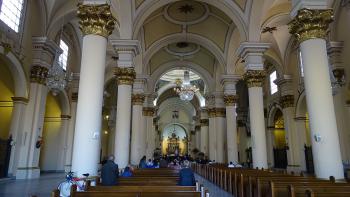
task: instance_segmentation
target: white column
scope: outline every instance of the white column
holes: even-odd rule
[[[273,168],[274,166],[274,158],[273,151],[274,141],[273,134],[274,128],[267,128],[266,140],[267,146],[267,156],[268,166],[269,168]]]
[[[304,146],[306,145],[309,146],[311,145],[307,142],[306,129],[306,117],[296,117],[295,122],[296,132],[298,137],[296,138],[298,139],[297,142],[296,151],[300,152],[299,153],[300,168],[302,171],[306,171],[308,169],[306,169],[305,150]]]
[[[217,147],[216,143],[217,143],[216,137],[217,133],[216,135],[215,115],[215,108],[210,108],[212,109],[208,109],[209,127],[209,159],[212,160],[217,160]]]
[[[11,177],[11,175],[15,176],[16,170],[18,164],[20,145],[21,147],[21,136],[23,135],[22,130],[23,132],[23,123],[25,116],[25,112],[26,106],[28,102],[28,99],[23,97],[12,97],[13,103],[12,117],[11,119],[10,134],[12,137],[13,141],[13,145],[11,149],[11,155],[9,165],[8,173]]]
[[[142,149],[144,149],[144,144],[141,142],[145,140],[141,134],[145,132],[145,130],[143,126],[143,117],[142,112],[143,104],[145,97],[143,94],[133,94],[132,99],[133,108],[132,119],[132,127],[131,148],[131,164],[136,165],[138,165],[139,161],[143,155],[142,154]]]
[[[56,140],[60,140],[58,150],[57,149],[58,155],[57,165],[56,169],[60,171],[61,171],[65,170],[65,166],[66,158],[68,153],[67,151],[69,131],[69,125],[71,117],[70,115],[61,115],[61,125],[59,137],[60,138]]]
[[[263,97],[262,83],[263,83],[265,75],[263,61],[262,57],[265,51],[269,48],[270,44],[265,43],[243,42],[238,49],[239,56],[245,60],[245,68],[246,72],[244,76],[248,86],[249,102],[249,108],[251,132],[252,153],[253,167],[266,168],[268,167],[267,162],[266,139],[265,129]]]
[[[131,111],[131,96],[133,80],[135,77],[135,73],[134,69],[130,67],[128,68],[121,68],[119,66],[116,72],[118,83],[118,93],[116,123],[115,147],[115,152],[116,162],[119,166],[119,168],[125,168],[129,164],[130,144],[130,133]]]
[[[226,150],[226,139],[227,135],[226,128],[226,109],[224,108],[217,108],[215,109],[215,113],[216,137],[216,143],[217,147],[216,158],[217,158],[216,161],[221,163],[225,163],[227,159],[226,158],[227,153]]]
[[[153,118],[155,113],[155,109],[152,107],[144,107],[143,110],[143,114],[145,117],[145,127],[146,135],[144,135],[146,140],[145,154],[147,158],[148,159],[153,157],[153,153],[155,148],[155,131],[153,122]]]
[[[290,23],[290,32],[295,35],[300,43],[300,49],[304,67],[304,80],[307,105],[309,114],[311,133],[315,173],[318,178],[328,178],[333,175],[336,179],[342,179],[344,178],[340,147],[335,114],[333,102],[327,55],[326,44],[325,38],[327,33],[328,25],[332,20],[332,10],[314,10],[302,9],[298,11],[297,17]]]
[[[200,146],[201,144],[200,151],[202,152],[206,155],[208,155],[208,151],[209,135],[209,120],[207,119],[202,119],[200,120],[201,122],[201,142]]]
[[[65,172],[67,172],[71,171],[72,161],[73,143],[74,132],[76,117],[77,101],[78,97],[78,93],[72,93],[71,106],[71,118],[69,122],[69,126],[68,131],[66,148],[65,163],[65,167],[64,165]]]
[[[200,150],[201,144],[201,129],[199,125],[196,125],[195,129],[196,135],[195,134],[196,138],[196,147],[199,151]]]
[[[238,154],[237,135],[236,114],[236,109],[235,104],[237,101],[237,96],[235,95],[226,95],[225,94],[224,99],[226,106],[226,112],[227,132],[226,136],[227,140],[227,158],[228,162],[232,162],[237,163],[238,161]]]
[[[112,32],[114,28],[114,22],[115,20],[111,14],[109,5],[90,5],[86,4],[78,6],[78,16],[84,22],[81,28],[84,35],[83,40],[81,64],[78,98],[74,139],[72,163],[72,170],[76,176],[81,177],[83,173],[88,173],[92,176],[96,176],[98,172],[101,126],[103,96],[104,82],[105,66],[107,43],[107,38]],[[96,24],[96,18],[101,21],[103,21],[103,23]],[[90,12],[92,8],[95,12]]]

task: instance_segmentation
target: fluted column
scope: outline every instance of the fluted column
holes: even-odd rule
[[[73,93],[72,92],[71,101],[71,118],[69,124],[68,131],[66,148],[65,165],[64,170],[65,168],[65,172],[67,172],[71,171],[72,161],[73,143],[74,132],[76,117],[77,104],[78,94],[77,92]]]
[[[324,8],[323,10],[313,10],[304,8],[299,9],[294,19],[290,24],[290,33],[294,35],[296,39],[300,44],[300,49],[304,67],[304,80],[307,105],[309,114],[311,133],[312,145],[315,173],[318,178],[328,178],[333,175],[336,179],[342,179],[344,178],[338,134],[335,114],[332,95],[331,84],[329,74],[327,54],[325,37],[327,36],[328,25],[333,21],[333,10]]]
[[[132,115],[132,127],[131,148],[131,164],[136,165],[140,162],[139,161],[143,155],[142,154],[142,149],[144,149],[144,146],[142,142],[144,140],[141,133],[146,133],[145,128],[143,128],[143,119],[142,112],[143,104],[145,99],[145,95],[143,94],[133,94],[132,97],[133,110]]]
[[[20,136],[23,130],[23,123],[25,116],[25,110],[28,102],[28,98],[20,97],[12,97],[13,105],[12,116],[11,120],[10,133],[9,135],[12,136],[13,141],[13,145],[11,149],[11,154],[8,172],[9,175],[15,175],[18,161],[19,157],[19,152],[21,144],[21,140]]]
[[[92,176],[96,176],[98,170],[101,127],[101,123],[103,96],[106,52],[107,46],[107,39],[114,29],[115,21],[110,11],[110,6],[106,4],[95,5],[89,4],[78,4],[78,16],[80,19],[80,28],[84,36],[83,41],[79,87],[74,138],[72,165],[72,170],[76,176],[81,177],[83,173],[88,173]]]

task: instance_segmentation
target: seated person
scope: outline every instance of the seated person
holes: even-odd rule
[[[166,159],[165,158],[161,158],[160,160],[159,167],[162,168],[167,168],[168,167],[168,163]]]
[[[243,166],[241,164],[237,163],[235,165],[236,168],[242,168]]]
[[[184,168],[181,169],[179,173],[179,181],[178,185],[183,186],[195,186],[195,179],[194,174],[191,168],[190,167],[190,162],[187,160],[185,160],[184,163]]]
[[[101,184],[105,186],[108,186],[117,185],[118,181],[117,182],[119,175],[118,165],[114,163],[114,155],[110,155],[108,158],[108,159],[104,165],[102,166],[101,173],[101,180],[102,178]]]
[[[142,168],[140,169],[145,168],[147,167],[146,162],[146,156],[143,156],[140,161],[139,164],[139,168]]]
[[[228,168],[235,168],[235,166],[232,161],[231,161],[228,166]]]
[[[146,164],[146,168],[154,168],[153,161],[150,159],[149,159]]]
[[[126,166],[121,176],[124,177],[130,177],[134,175],[132,173],[130,167],[127,166],[127,168]]]

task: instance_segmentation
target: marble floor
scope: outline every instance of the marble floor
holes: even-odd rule
[[[10,179],[2,180],[0,178],[0,197],[30,197],[34,196],[39,197],[49,197],[52,190],[56,188],[59,184],[61,182],[65,180],[65,173],[48,173],[46,174],[42,174],[39,179],[23,180],[8,180]],[[196,179],[208,189],[211,197],[231,197],[233,196],[224,191],[210,182],[198,175],[196,175]]]

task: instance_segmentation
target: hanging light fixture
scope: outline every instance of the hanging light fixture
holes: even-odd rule
[[[69,74],[68,71],[65,71],[59,62],[59,53],[56,53],[54,61],[52,67],[49,69],[47,78],[46,83],[47,86],[54,96],[58,95],[59,92],[64,90],[72,79],[72,74]]]
[[[199,90],[195,85],[191,85],[189,75],[189,71],[184,71],[184,79],[182,83],[181,80],[176,80],[175,82],[177,86],[174,89],[179,96],[181,100],[186,101],[191,101],[193,98],[195,93]]]

